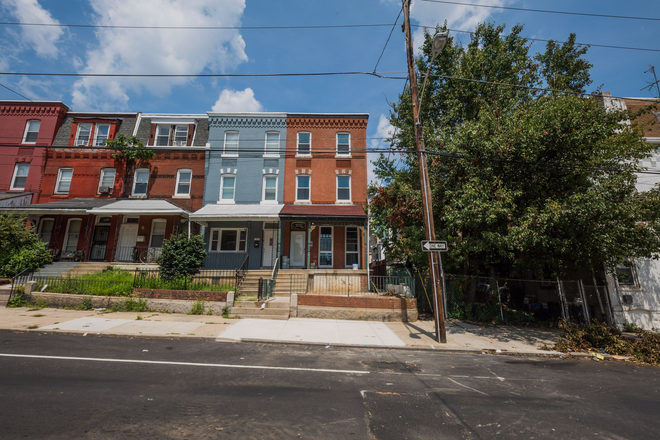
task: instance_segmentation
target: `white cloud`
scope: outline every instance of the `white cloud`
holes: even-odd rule
[[[237,30],[212,30],[112,29],[102,28],[95,31],[98,43],[87,51],[81,71],[87,73],[123,73],[142,74],[151,73],[174,74],[195,74],[205,71],[224,72],[247,60],[244,41]],[[245,8],[245,0],[90,0],[94,13],[93,23],[104,24],[152,26],[238,26]],[[129,94],[146,92],[158,96],[167,96],[173,86],[190,82],[191,78],[99,78],[85,77],[75,82],[73,90],[73,105],[77,110],[94,109],[115,109],[128,107]]]
[[[258,112],[263,110],[262,104],[255,98],[253,90],[250,88],[246,88],[245,90],[241,91],[226,89],[222,91],[212,109],[213,112]]]
[[[59,27],[25,26],[21,26],[21,33],[20,44],[26,44],[33,48],[38,56],[48,58],[56,58],[58,54],[58,49],[57,44],[60,38],[64,33],[63,29]],[[0,0],[0,4],[4,10],[21,22],[30,23],[38,23],[59,24],[59,21],[53,18],[51,14],[41,6],[37,0]]]
[[[385,149],[391,147],[390,143],[385,140],[391,138],[396,134],[398,129],[391,124],[389,119],[381,113],[376,131],[376,133],[372,136],[376,139],[370,139],[370,149]],[[370,162],[377,157],[374,154],[368,163],[368,182],[377,181],[374,171],[375,166]]]

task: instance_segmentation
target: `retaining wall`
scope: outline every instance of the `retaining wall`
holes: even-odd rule
[[[178,290],[156,289],[135,288],[133,291],[133,297],[157,299],[195,300],[212,301],[226,302],[227,298],[227,292],[213,291],[196,291]]]
[[[300,295],[292,294],[291,299],[291,316],[305,318],[362,320],[385,321],[396,321],[413,322],[417,320],[418,316],[416,299],[412,299],[388,297],[352,297],[325,295]]]

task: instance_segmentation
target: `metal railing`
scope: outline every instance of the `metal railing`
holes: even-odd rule
[[[17,296],[18,290],[18,286],[23,285],[32,278],[34,273],[34,269],[27,268],[11,278],[11,288],[8,300],[10,300],[15,296]]]
[[[415,290],[415,281],[413,277],[395,276],[369,276],[365,274],[323,274],[307,273],[303,274],[288,274],[289,293],[302,294],[348,296],[386,296],[413,297]]]
[[[242,282],[245,278],[249,265],[249,254],[246,254],[244,259],[242,263],[236,271],[236,281],[235,290],[238,291]]]
[[[139,255],[137,247],[133,246],[119,246],[116,251],[114,261],[121,262],[138,262]]]
[[[196,275],[171,279],[163,279],[160,270],[156,269],[145,269],[137,268],[134,275],[133,284],[134,288],[180,290],[215,291],[235,291],[238,285],[237,271],[233,270],[215,270],[203,269]]]

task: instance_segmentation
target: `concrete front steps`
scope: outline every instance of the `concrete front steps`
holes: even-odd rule
[[[251,270],[246,272],[246,275],[241,284],[239,288],[239,291],[242,296],[257,296],[258,292],[259,278],[263,278],[265,281],[271,278],[272,272],[271,270]]]
[[[310,271],[297,269],[280,269],[277,276],[273,296],[276,297],[284,297],[289,298],[292,293],[301,294],[305,293],[305,290],[307,282],[307,276]],[[291,275],[295,275],[292,280]]]
[[[81,264],[80,262],[73,262],[64,261],[60,262],[54,262],[45,266],[45,267],[38,269],[34,274],[35,276],[48,277],[55,277],[66,276],[67,273]]]
[[[6,306],[8,302],[11,291],[11,284],[7,285],[5,285],[10,287],[8,288],[4,288],[6,287],[1,285],[0,292],[0,307],[6,307]]]
[[[110,267],[110,263],[104,262],[82,262],[77,265],[68,271],[68,274],[72,276],[83,274],[99,273],[102,272]]]
[[[235,301],[231,307],[230,316],[231,317],[246,319],[263,319],[288,320],[290,313],[290,301],[278,298],[265,301],[265,308],[261,308],[264,302],[250,301]]]

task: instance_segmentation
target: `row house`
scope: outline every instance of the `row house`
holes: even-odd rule
[[[23,208],[37,225],[37,231],[43,241],[48,244],[56,258],[89,261],[125,262],[154,261],[159,255],[164,240],[188,227],[188,214],[201,207],[204,183],[204,151],[208,136],[207,115],[186,115],[115,113],[78,113],[70,112],[62,122],[48,155],[43,178],[41,203]],[[131,161],[113,156],[112,150],[103,147],[104,141],[114,139],[121,133],[127,137],[134,136],[155,152],[155,158]]]
[[[31,203],[39,203],[42,177],[46,160],[46,147],[51,146],[58,129],[70,108],[60,102],[44,102],[2,101],[0,105],[0,142],[3,151],[0,161],[0,207],[13,207],[27,205]]]

